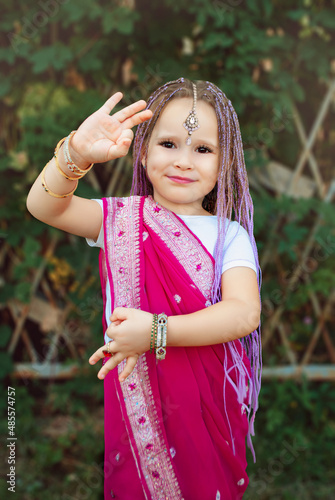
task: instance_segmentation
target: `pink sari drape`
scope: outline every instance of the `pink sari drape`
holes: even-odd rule
[[[110,371],[105,380],[105,499],[116,498],[124,500],[160,499],[211,500],[234,500],[242,498],[248,483],[245,442],[248,426],[244,402],[238,402],[237,393],[238,373],[227,345],[223,344],[200,347],[168,347],[165,360],[157,362],[154,355],[147,353],[141,356],[133,372],[124,383],[119,384],[117,370]],[[105,252],[101,252],[100,265],[103,293],[105,289],[107,275],[111,286],[112,309],[119,306],[139,308],[154,313],[164,312],[168,315],[189,314],[210,305],[210,294],[213,277],[213,259],[198,239],[175,214],[156,204],[151,197],[104,198]],[[235,340],[235,348],[241,355],[247,370],[250,365],[240,342]],[[124,365],[124,361],[119,367],[119,372]]]

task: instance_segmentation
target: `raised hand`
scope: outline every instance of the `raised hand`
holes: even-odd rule
[[[80,126],[72,138],[70,145],[70,154],[75,163],[79,165],[94,163],[101,163],[124,156],[127,154],[133,138],[133,127],[151,118],[152,114],[151,110],[145,110],[146,102],[142,100],[136,102],[111,115],[110,113],[122,98],[124,94],[117,92],[106,101],[103,106],[87,118]]]

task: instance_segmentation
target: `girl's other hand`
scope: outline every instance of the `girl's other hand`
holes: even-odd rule
[[[111,318],[111,323],[106,332],[113,342],[109,344],[112,355],[102,367],[98,373],[98,378],[102,379],[123,360],[127,359],[126,365],[124,369],[119,375],[120,382],[126,379],[132,372],[140,355],[141,355],[150,349],[151,328],[153,319],[153,314],[136,309],[119,307],[113,311]],[[105,356],[103,352],[106,348],[105,344],[95,352],[89,359],[89,364],[94,364]]]
[[[71,140],[70,145],[70,154],[75,163],[80,164],[101,163],[121,157],[127,154],[134,135],[131,129],[135,126],[151,118],[152,114],[151,110],[145,110],[146,102],[143,100],[138,101],[120,110],[112,115],[110,113],[123,97],[122,92],[117,92],[106,101],[103,106],[91,115],[81,124]]]

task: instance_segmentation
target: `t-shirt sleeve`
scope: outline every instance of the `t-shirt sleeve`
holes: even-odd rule
[[[103,223],[102,223],[98,237],[96,241],[95,241],[92,239],[86,238],[86,241],[89,246],[94,247],[100,248],[104,249],[104,230]],[[103,214],[103,203],[101,199],[93,199],[93,201],[96,201],[100,206]]]
[[[257,275],[255,258],[249,235],[245,229],[236,221],[232,221],[229,225],[225,240],[222,273],[231,268],[240,266],[252,268]]]

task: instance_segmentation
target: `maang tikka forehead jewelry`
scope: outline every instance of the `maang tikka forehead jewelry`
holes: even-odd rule
[[[188,132],[188,136],[186,140],[186,145],[191,145],[191,134],[200,127],[197,115],[196,114],[197,92],[196,85],[192,82],[193,88],[193,106],[183,125],[186,129]]]

